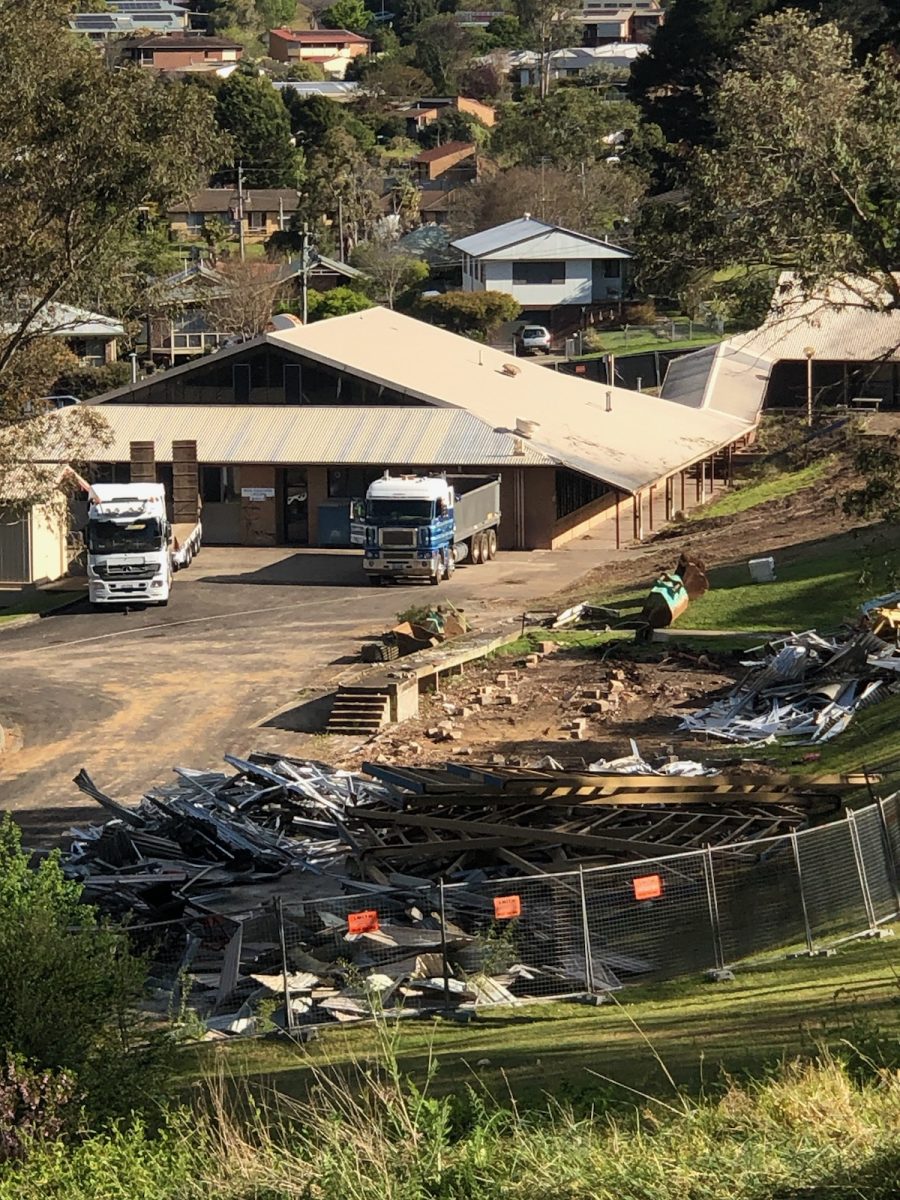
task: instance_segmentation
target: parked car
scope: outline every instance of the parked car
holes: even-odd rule
[[[552,349],[551,344],[551,335],[545,327],[536,325],[526,325],[516,334],[516,348],[518,353],[524,354],[541,352],[545,354],[550,354]]]

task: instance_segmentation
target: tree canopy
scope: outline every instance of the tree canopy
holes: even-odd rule
[[[216,92],[216,118],[221,129],[230,137],[232,147],[231,162],[243,164],[245,187],[296,187],[302,164],[292,140],[290,116],[278,92],[266,78],[237,71],[219,85]]]
[[[93,47],[67,30],[64,0],[4,0],[0,5],[0,203],[0,422],[0,476],[14,463],[27,459],[40,433],[40,422],[21,421],[24,406],[47,393],[55,366],[46,334],[52,331],[54,304],[62,302],[96,310],[115,300],[114,315],[128,309],[130,290],[146,286],[141,266],[152,249],[137,229],[139,209],[155,206],[162,210],[199,186],[226,150],[213,121],[213,98],[203,89],[159,81],[152,72],[140,70],[109,71]],[[84,450],[87,427],[101,423],[86,413],[60,424],[60,457]]]
[[[711,109],[717,128],[717,143],[698,152],[688,182],[689,199],[683,207],[661,205],[649,210],[639,233],[646,273],[653,272],[671,295],[673,282],[693,271],[778,266],[793,269],[805,291],[840,277],[859,276],[876,284],[866,294],[869,304],[900,307],[900,285],[895,274],[900,256],[900,78],[888,55],[878,55],[857,66],[851,36],[832,23],[818,24],[802,13],[790,11],[761,19],[736,54],[732,70],[725,75]]]

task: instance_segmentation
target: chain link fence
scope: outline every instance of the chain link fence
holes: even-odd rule
[[[900,793],[846,814],[843,820],[797,833],[621,865],[608,865],[500,880],[445,884],[407,877],[390,888],[298,902],[277,900],[233,919],[213,914],[189,920],[133,928],[132,935],[154,964],[152,982],[173,1010],[188,1000],[180,990],[190,984],[190,1004],[202,1011],[209,1027],[244,1033],[254,1030],[253,991],[263,985],[279,998],[280,1020],[290,1028],[371,1016],[375,993],[381,1009],[417,1011],[610,991],[631,983],[655,981],[717,969],[776,952],[818,953],[849,938],[876,934],[900,913]]]

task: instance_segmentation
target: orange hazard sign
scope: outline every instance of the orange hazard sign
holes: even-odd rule
[[[510,919],[518,917],[521,913],[521,900],[519,895],[508,895],[494,897],[494,913],[496,919]]]
[[[377,910],[365,910],[348,914],[347,921],[349,934],[360,934],[379,931],[379,922]]]
[[[658,875],[649,875],[647,876],[633,878],[633,887],[635,899],[641,901],[659,898],[662,894],[662,878]]]

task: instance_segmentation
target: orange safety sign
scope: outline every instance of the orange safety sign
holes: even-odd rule
[[[496,919],[511,919],[520,916],[521,912],[521,900],[519,895],[508,895],[494,897],[494,914]]]
[[[360,934],[379,931],[379,922],[377,910],[365,910],[348,914],[347,921],[349,934]]]
[[[655,899],[661,897],[663,889],[661,878],[658,874],[632,878],[635,899],[641,901]]]

